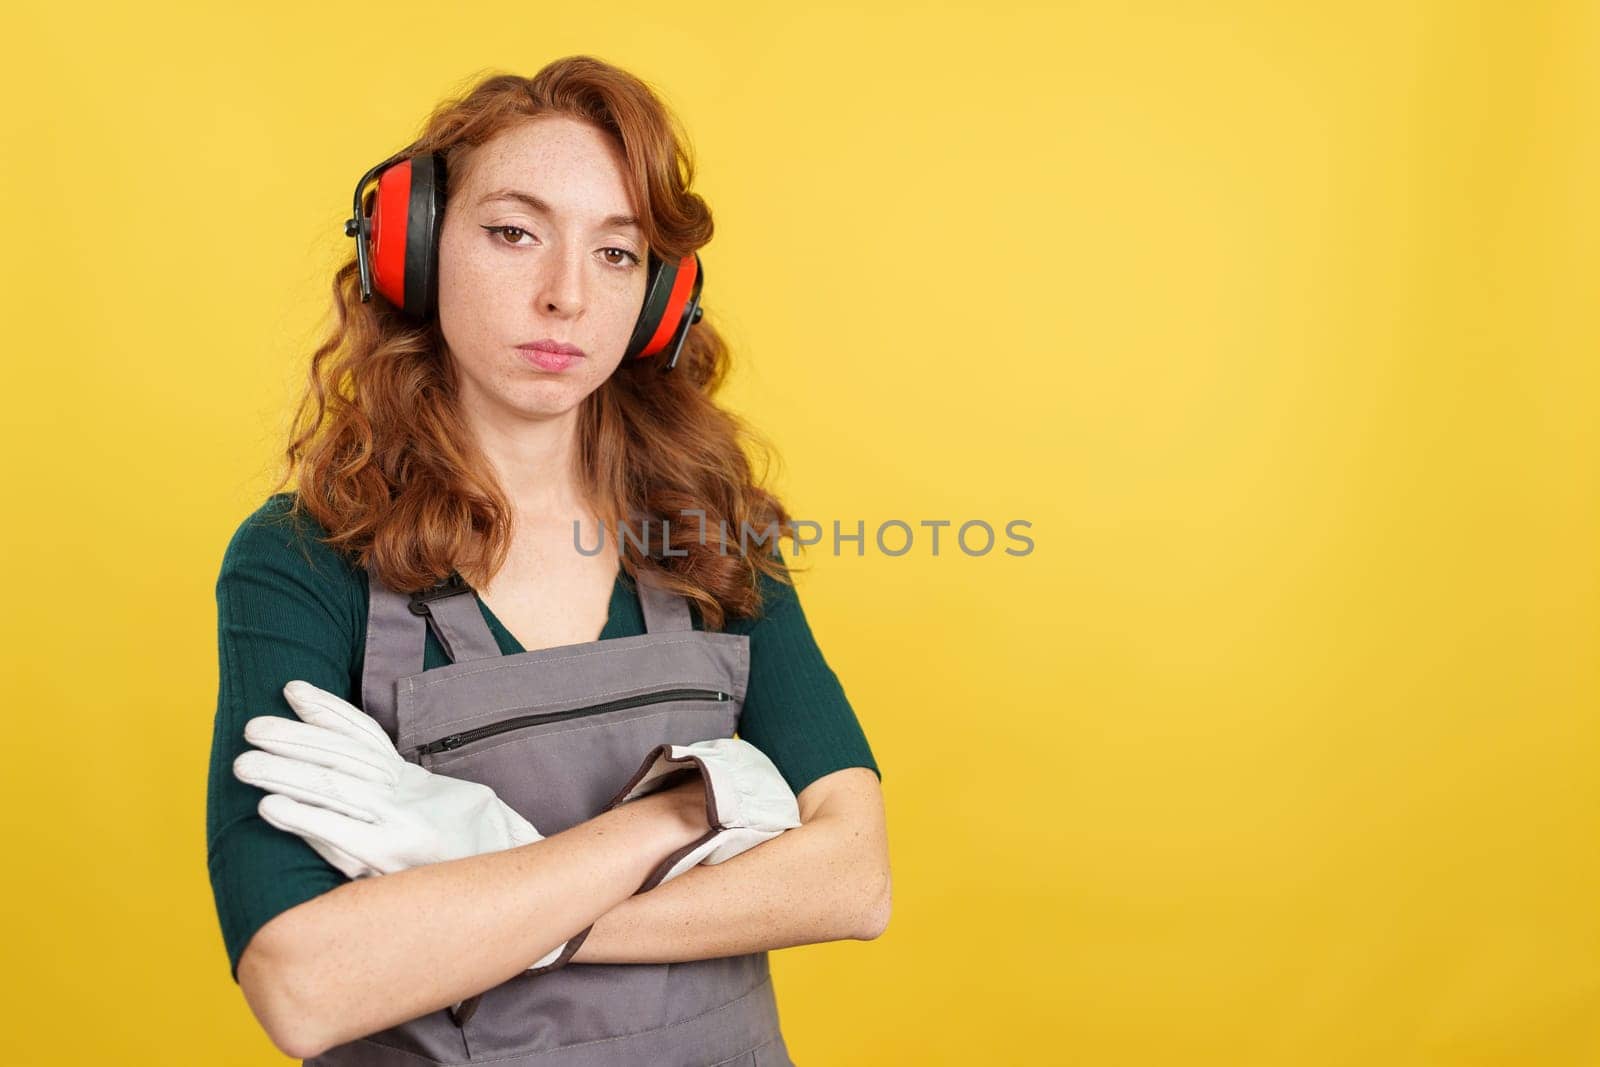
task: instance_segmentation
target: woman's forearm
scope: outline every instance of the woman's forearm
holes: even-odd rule
[[[632,894],[664,857],[705,831],[706,824],[680,790],[666,790],[623,805],[558,834],[525,846],[353,881],[275,917],[253,939],[240,960],[239,979],[250,1005],[276,1044],[289,1055],[306,1058],[344,1042],[446,1007],[509,980]]]
[[[887,890],[882,873],[869,865],[870,852],[859,848],[859,834],[845,818],[816,818],[717,865],[699,865],[645,893],[626,898],[599,918],[573,958],[572,964],[672,962],[726,956],[832,940],[876,938],[882,927]]]

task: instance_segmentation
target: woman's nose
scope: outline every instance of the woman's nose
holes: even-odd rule
[[[576,314],[582,310],[585,297],[583,264],[581,254],[562,252],[545,259],[544,268],[538,282],[536,298],[542,309],[565,314]]]

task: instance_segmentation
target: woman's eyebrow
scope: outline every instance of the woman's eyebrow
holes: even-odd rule
[[[549,204],[533,194],[515,189],[505,188],[487,194],[479,200],[479,206],[497,200],[509,200],[519,202],[536,211],[549,215],[556,214]],[[605,218],[599,226],[604,229],[617,228],[640,228],[637,216],[626,214],[613,214]]]

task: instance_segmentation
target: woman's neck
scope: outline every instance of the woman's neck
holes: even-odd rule
[[[521,416],[469,417],[468,425],[518,516],[568,516],[588,511],[575,470],[577,410],[573,409],[551,419],[531,419]]]

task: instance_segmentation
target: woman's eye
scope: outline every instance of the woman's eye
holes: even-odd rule
[[[631,267],[638,264],[640,260],[638,256],[630,251],[622,248],[611,247],[602,250],[603,253],[617,253],[621,256],[627,258],[619,260],[607,260],[614,265],[621,266],[626,263]]]
[[[499,234],[505,236],[512,236],[514,240],[508,241],[503,240],[499,243],[515,245],[520,245],[520,241],[514,239],[519,236],[524,235],[528,232],[512,225],[502,225],[500,226],[482,226],[481,228],[492,234]]]

